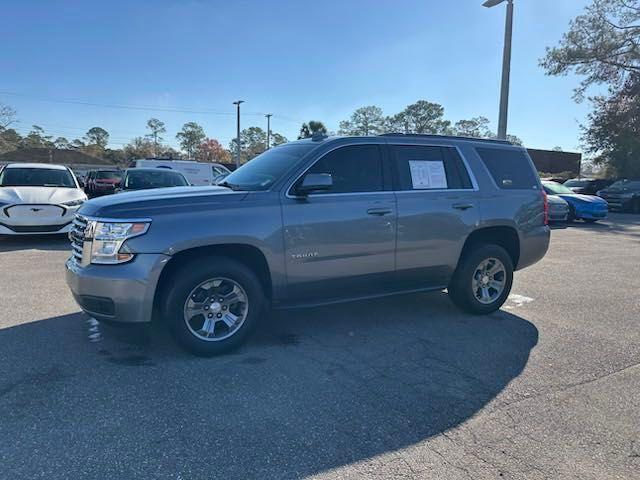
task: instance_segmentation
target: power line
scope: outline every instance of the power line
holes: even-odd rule
[[[209,109],[195,109],[179,107],[165,107],[149,105],[141,105],[91,102],[69,99],[58,99],[6,91],[0,91],[0,95],[12,96],[47,102],[55,103],[118,109],[141,111],[155,111],[173,113],[186,113],[208,115],[234,116],[235,112],[224,111]],[[287,121],[298,123],[300,121],[284,116],[274,115],[274,117]],[[243,112],[243,115],[256,116],[263,116],[264,112]]]

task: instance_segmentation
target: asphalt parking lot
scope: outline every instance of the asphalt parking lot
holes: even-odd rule
[[[89,324],[74,303],[63,281],[63,265],[68,253],[65,238],[0,238],[0,479],[208,479],[287,478],[582,479],[640,479],[640,216],[613,214],[607,222],[553,230],[551,250],[542,262],[517,274],[512,296],[501,311],[483,319],[459,313],[442,292],[272,314],[249,345],[233,355],[209,359],[196,358],[180,351],[160,329],[131,333]]]

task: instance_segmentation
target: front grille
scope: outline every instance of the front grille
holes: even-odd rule
[[[12,225],[0,223],[3,226],[17,233],[53,233],[57,232],[67,226],[70,223],[55,225]]]
[[[72,223],[72,227],[69,233],[69,237],[71,242],[72,252],[72,258],[78,265],[82,265],[83,261],[83,254],[85,238],[85,232],[88,222],[86,218],[78,214],[77,213]]]

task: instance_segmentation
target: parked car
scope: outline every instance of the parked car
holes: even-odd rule
[[[575,193],[590,195],[596,195],[598,191],[607,187],[613,183],[613,180],[605,179],[581,178],[576,178],[565,181],[563,184]]]
[[[556,182],[542,181],[543,188],[548,195],[555,195],[566,201],[569,205],[569,212],[567,221],[571,222],[580,219],[588,223],[592,223],[607,217],[608,211],[608,203],[598,196],[577,194],[565,186]]]
[[[155,316],[165,320],[179,343],[197,355],[214,355],[236,347],[246,340],[267,308],[298,307],[411,292],[447,289],[453,302],[467,312],[484,315],[499,309],[510,293],[514,271],[538,262],[547,252],[550,236],[547,197],[526,150],[505,141],[419,135],[388,135],[375,137],[318,137],[288,143],[266,151],[228,176],[220,186],[142,191],[91,200],[80,209],[72,232],[73,254],[66,264],[66,281],[81,308],[96,319],[120,322],[148,322]]]
[[[616,182],[610,186],[598,192],[599,196],[605,199],[611,209],[640,213],[640,179],[624,179]]]
[[[548,195],[549,213],[549,222],[565,222],[568,220],[570,208],[568,203],[560,197],[556,195]]]
[[[125,171],[123,178],[118,191],[125,191],[151,189],[168,187],[189,186],[189,183],[181,173],[176,171],[154,168],[132,168]]]
[[[103,169],[101,170],[93,170],[88,173],[85,186],[85,191],[90,198],[91,198],[103,195],[113,194],[120,183],[122,178],[122,171],[111,169]]]
[[[202,185],[215,185],[214,179],[222,174],[228,174],[231,172],[225,166],[217,163],[209,163],[181,160],[142,159],[134,161],[135,168],[163,168],[177,171],[184,175],[184,176],[191,185],[201,186]]]
[[[87,198],[70,168],[60,165],[29,163],[16,163],[7,165],[0,169],[0,235],[13,235],[67,233],[78,209]]]

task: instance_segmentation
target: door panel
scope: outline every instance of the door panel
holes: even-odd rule
[[[287,274],[290,293],[301,301],[316,298],[346,297],[368,294],[386,286],[395,268],[396,207],[393,192],[346,195],[316,195],[304,200],[289,199],[283,206],[283,216]]]

